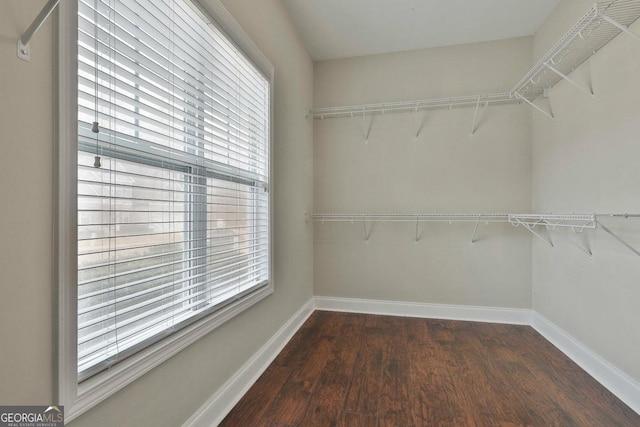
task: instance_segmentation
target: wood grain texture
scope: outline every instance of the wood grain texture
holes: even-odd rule
[[[408,318],[315,311],[270,366],[225,419],[220,426],[287,427],[355,427],[456,426],[467,427],[564,426],[604,427],[615,426],[640,426],[640,417],[530,327],[441,320]]]

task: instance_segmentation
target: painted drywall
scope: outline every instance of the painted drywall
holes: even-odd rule
[[[476,133],[470,138],[474,108],[374,116],[372,121],[358,117],[314,121],[314,200],[316,213],[476,213],[527,212],[531,211],[531,177],[530,112],[523,104],[480,108]],[[504,224],[480,224],[475,244],[470,244],[475,223],[420,224],[419,241],[415,243],[415,223],[376,223],[371,230],[369,242],[364,244],[362,224],[315,222],[314,293],[320,296],[521,308],[531,308],[531,249],[529,232]],[[314,65],[314,95],[316,107],[423,99],[507,91],[531,67],[532,37],[509,40],[319,62]],[[368,143],[364,139],[370,124]]]
[[[0,265],[0,382],[0,404],[47,404],[51,402],[54,385],[52,355],[54,346],[52,263],[53,128],[52,22],[47,22],[36,35],[31,43],[31,63],[20,60],[16,56],[17,39],[30,24],[44,2],[11,0],[0,2],[0,141],[2,148],[0,159]]]
[[[595,101],[566,82],[561,82],[551,89],[550,103],[556,118],[554,122],[533,111],[533,208],[540,212],[613,213],[640,212],[640,169],[637,162],[640,157],[640,108],[638,102],[640,91],[640,42],[622,33],[572,73],[571,77],[585,86],[592,86],[596,97]],[[590,247],[594,255],[592,260],[566,240],[554,233],[556,247],[553,251],[534,240],[533,249],[533,308],[602,357],[636,380],[640,382],[640,311],[637,306],[640,299],[640,258],[608,235],[601,229],[572,236],[578,244]],[[536,62],[592,5],[590,1],[565,0],[561,2],[534,38],[534,53]],[[640,249],[640,220],[617,220],[602,218],[602,223]],[[640,21],[631,26],[636,33],[640,33]]]
[[[182,424],[312,296],[313,229],[304,222],[304,213],[312,210],[312,123],[304,119],[303,109],[312,104],[312,63],[280,1],[224,0],[224,4],[275,67],[274,179],[275,215],[275,293],[248,311],[235,318],[72,422],[72,426],[173,426]],[[0,185],[3,202],[0,208],[0,319],[0,404],[54,404],[54,359],[55,337],[52,229],[54,110],[53,30],[51,19],[38,33],[32,45],[32,59],[29,64],[16,58],[16,40],[44,5],[44,1],[5,0],[0,3],[0,139],[4,146],[0,162]]]

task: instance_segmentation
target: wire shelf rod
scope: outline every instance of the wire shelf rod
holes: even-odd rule
[[[559,227],[571,227],[578,230],[596,227],[597,214],[538,214],[504,213],[436,213],[382,214],[349,214],[327,213],[315,213],[307,215],[308,219],[317,222],[358,222],[362,221],[371,222],[485,222],[501,222],[529,226],[542,225],[552,229]],[[640,214],[605,214],[605,216],[614,216],[627,218],[640,217]]]
[[[390,113],[416,112],[421,111],[439,109],[445,109],[469,107],[476,107],[479,105],[496,105],[517,104],[522,102],[521,98],[510,92],[477,95],[426,99],[410,101],[404,101],[355,105],[311,108],[306,111],[306,117],[312,117],[316,119],[347,117],[356,117],[370,115],[376,115]],[[519,94],[528,99],[534,99],[542,93],[542,90],[534,92],[526,92]]]

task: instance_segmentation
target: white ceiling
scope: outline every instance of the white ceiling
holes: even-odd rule
[[[282,0],[289,11],[305,44],[314,60],[322,60],[468,43],[494,40],[533,35],[538,29],[560,0]]]

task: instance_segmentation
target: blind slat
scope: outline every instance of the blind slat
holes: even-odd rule
[[[177,0],[121,2],[114,0],[80,0],[78,11],[78,163],[77,173],[78,311],[78,375],[81,381],[213,311],[264,286],[270,278],[269,158],[270,82],[202,12],[188,0]],[[98,122],[99,132],[93,133],[93,121]],[[94,156],[101,160],[96,168]]]

